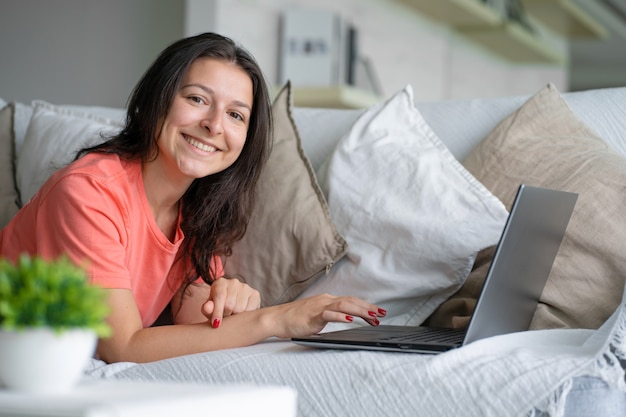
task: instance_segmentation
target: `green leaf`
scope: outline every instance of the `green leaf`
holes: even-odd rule
[[[72,328],[82,328],[94,330],[100,337],[109,337],[112,331],[106,321],[109,311],[105,293],[101,288],[89,284],[85,270],[72,262],[65,255],[53,261],[36,256],[21,255],[15,264],[0,257],[0,327],[6,330],[15,330],[36,327],[48,327],[60,332]]]

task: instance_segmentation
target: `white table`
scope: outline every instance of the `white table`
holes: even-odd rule
[[[0,389],[0,417],[161,417],[183,416],[187,417],[206,416],[233,417],[296,417],[296,391],[288,387],[241,385],[212,385],[95,380],[82,382],[68,394],[36,395],[26,394]]]

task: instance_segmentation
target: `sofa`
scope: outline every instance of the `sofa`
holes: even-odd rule
[[[519,183],[578,192],[579,198],[529,331],[489,338],[440,355],[312,349],[274,338],[253,346],[187,356],[145,364],[127,363],[108,364],[94,358],[85,371],[85,380],[108,379],[194,382],[204,384],[236,384],[289,385],[298,391],[298,416],[440,416],[623,415],[626,408],[626,304],[623,293],[626,276],[626,137],[626,87],[562,93],[551,84],[522,96],[420,102],[410,85],[368,109],[351,110],[295,107],[289,82],[277,92],[273,106],[274,128],[272,153],[257,187],[257,202],[246,234],[224,263],[226,272],[260,290],[264,306],[321,293],[358,296],[383,306],[389,312],[382,324],[462,327],[467,324]],[[27,104],[0,100],[0,227],[4,226],[54,170],[71,160],[76,149],[95,143],[122,126],[125,109],[55,104],[37,100]],[[324,332],[362,324],[328,324]]]

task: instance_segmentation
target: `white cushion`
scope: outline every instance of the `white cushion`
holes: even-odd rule
[[[501,97],[445,100],[414,103],[426,122],[457,159],[461,160],[496,127],[499,122],[517,110],[530,96]],[[626,116],[626,87],[620,87],[565,93],[563,96],[576,115],[608,143],[621,153],[626,155]],[[301,134],[303,148],[315,170],[319,169],[322,163],[332,152],[338,140],[348,132],[353,123],[364,110],[349,110],[306,108],[294,108],[294,118]]]
[[[109,134],[119,131],[122,125],[116,121],[100,117],[40,101],[33,101],[33,113],[25,135],[21,151],[17,159],[16,179],[22,202],[26,203],[44,183],[53,171],[72,161],[76,152],[83,147],[90,146],[103,141],[101,134]]]
[[[16,158],[20,155],[23,145],[24,140],[29,123],[33,113],[33,106],[18,102],[15,102],[15,106],[13,124],[13,131],[15,144],[15,148]]]
[[[15,140],[15,146],[16,156],[20,154],[27,129],[33,113],[33,107],[40,100],[35,100],[30,105],[18,102],[15,102],[15,111],[13,125]],[[114,122],[123,123],[125,118],[126,113],[125,109],[112,107],[90,106],[64,105],[58,105],[54,107],[71,109],[77,114],[88,114],[100,117]]]
[[[12,126],[12,122],[14,110],[14,105],[7,105],[0,108],[0,228],[3,228],[17,212],[18,208],[17,201],[19,200],[15,186],[14,177],[14,156]]]
[[[296,108],[292,110],[293,117],[301,137],[302,147],[314,170],[317,171],[332,152],[336,146],[339,139],[345,135],[350,129],[356,120],[365,110],[330,109],[324,108]]]
[[[498,242],[508,212],[501,202],[464,169],[432,131],[414,106],[412,89],[409,85],[386,102],[373,107],[360,117],[348,134],[340,142],[325,167],[319,171],[320,181],[328,196],[329,208],[338,230],[350,244],[347,256],[338,262],[331,271],[306,290],[302,296],[327,292],[338,295],[354,295],[379,304],[388,311],[387,324],[419,324],[429,316],[435,308],[461,286],[471,269],[476,252]],[[346,325],[335,324],[327,326],[326,330],[341,328]]]
[[[590,128],[602,139],[621,154],[626,156],[626,87],[621,87],[617,88],[608,88],[566,93],[563,96],[573,112]]]
[[[93,106],[71,105],[62,105],[61,107],[66,108],[78,113],[84,113],[96,116],[100,118],[104,118],[119,124],[124,124],[126,115],[126,109],[122,108],[113,107]]]

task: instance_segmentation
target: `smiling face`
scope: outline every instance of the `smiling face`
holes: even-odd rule
[[[180,88],[175,95],[167,116],[163,122],[157,142],[159,149],[157,160],[167,173],[169,178],[176,179],[190,184],[193,180],[223,171],[234,163],[241,153],[246,140],[253,100],[252,82],[248,74],[236,64],[212,58],[200,58],[193,62],[182,80]]]

